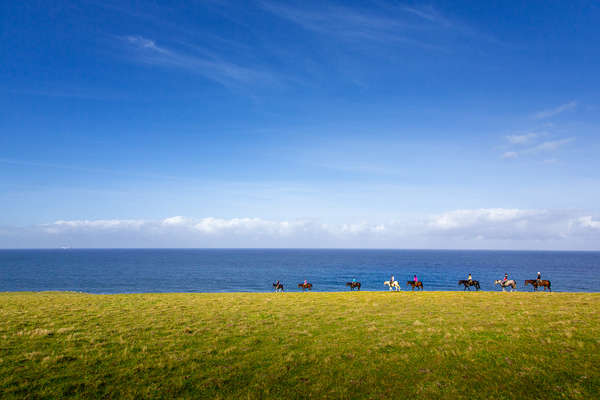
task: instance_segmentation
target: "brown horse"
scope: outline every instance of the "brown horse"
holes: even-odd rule
[[[540,286],[544,288],[544,291],[549,290],[551,293],[551,282],[548,280],[543,280],[542,279],[540,283],[535,279],[531,280],[525,280],[525,287],[529,284],[533,285],[534,291],[537,291]]]
[[[423,283],[420,281],[415,282],[413,281],[407,281],[407,286],[412,286],[412,290],[416,289],[415,288],[415,287],[418,289],[423,290]]]
[[[348,282],[347,281],[346,286],[349,286],[351,291],[353,291],[355,288],[359,290],[360,292],[361,284],[360,282]]]
[[[306,289],[311,290],[313,285],[310,283],[302,283],[298,284],[298,287],[303,289],[304,292]]]

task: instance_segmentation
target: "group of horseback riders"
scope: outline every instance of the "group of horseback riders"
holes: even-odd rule
[[[394,275],[391,275],[390,281],[388,282],[393,285],[395,281],[395,279]],[[419,282],[416,274],[415,276],[414,274],[413,281],[415,283]]]
[[[536,280],[529,280],[525,281],[526,284],[530,283],[536,291],[538,287],[542,287],[550,289],[550,281],[543,281],[541,277],[541,272],[538,272]],[[477,287],[475,289],[480,289],[479,281],[473,279],[471,273],[469,273],[467,279],[459,281],[459,285],[463,284],[466,289],[471,286]],[[509,283],[514,284],[514,281],[509,279],[508,273],[506,273],[501,281],[495,281],[503,287],[508,286]],[[356,288],[359,290],[361,285],[354,277],[351,282],[346,283],[352,290]],[[312,289],[312,284],[305,279],[303,283],[298,284],[298,287],[304,290],[308,289],[308,290]],[[422,284],[418,279],[416,274],[415,274],[412,281],[408,281],[413,287],[417,286],[422,288]],[[388,282],[385,283],[391,287],[399,286],[393,274]],[[278,279],[273,285],[276,291],[283,291],[283,286]]]
[[[537,272],[537,277],[535,281],[535,282],[537,285],[538,286],[542,286],[541,272]],[[508,281],[508,273],[505,273],[504,277],[502,281],[504,282]],[[471,278],[471,274],[469,274],[469,281]]]

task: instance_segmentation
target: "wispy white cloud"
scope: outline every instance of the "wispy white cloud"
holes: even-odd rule
[[[532,118],[537,119],[543,119],[552,117],[562,113],[569,110],[575,109],[577,106],[577,101],[572,101],[567,103],[560,105],[554,108],[544,110],[537,112],[532,115]]]
[[[527,151],[533,153],[541,152],[545,152],[554,151],[567,144],[572,142],[576,139],[572,137],[571,138],[567,138],[556,140],[543,142],[532,148]]]
[[[339,6],[328,6],[317,9],[300,8],[273,2],[267,2],[265,1],[261,3],[262,7],[273,14],[302,26],[304,28],[312,31],[351,38],[374,39],[389,39],[391,34],[404,26],[401,22],[390,18],[360,13],[351,9]]]
[[[264,68],[256,68],[240,65],[223,59],[217,55],[207,50],[200,53],[188,53],[161,45],[159,46],[154,40],[138,35],[131,35],[120,38],[126,45],[129,51],[129,55],[132,59],[145,64],[184,69],[229,87],[244,84],[280,84],[273,74],[265,72]]]
[[[452,21],[444,16],[438,11],[431,6],[414,6],[410,7],[406,6],[407,7],[402,7],[402,10],[417,16],[425,20],[442,25],[448,27],[455,25]]]
[[[294,23],[310,31],[346,40],[392,44],[396,42],[431,49],[444,50],[444,46],[422,35],[425,25],[433,29],[446,29],[454,26],[450,21],[432,7],[421,8],[415,7],[391,7],[387,5],[380,7],[374,6],[363,9],[349,8],[329,3],[323,3],[318,7],[297,7],[270,1],[261,1],[261,6],[266,10],[279,17]],[[406,17],[411,15],[419,17],[419,22]]]
[[[501,157],[504,159],[514,159],[522,156],[531,155],[529,156],[545,153],[554,152],[575,140],[574,137],[565,138],[540,142],[539,139],[548,134],[544,133],[529,132],[531,133],[509,135],[505,137],[511,146],[503,152]],[[551,161],[545,163],[557,162],[556,158]]]
[[[524,144],[528,144],[535,140],[539,135],[538,133],[532,132],[528,132],[530,133],[516,134],[506,136],[506,139],[512,144],[517,144],[519,145]]]

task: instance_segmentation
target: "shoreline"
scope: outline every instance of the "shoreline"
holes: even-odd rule
[[[474,290],[468,291],[458,290],[454,291],[446,290],[430,290],[426,291],[408,290],[395,291],[381,290],[382,291],[372,290],[350,291],[351,290],[341,291],[296,291],[281,292],[267,291],[262,292],[254,291],[238,291],[216,292],[129,292],[107,293],[98,293],[77,291],[59,290],[46,290],[38,291],[25,290],[21,291],[0,291],[0,295],[15,294],[79,294],[103,296],[134,295],[176,295],[185,294],[192,295],[196,294],[201,295],[239,295],[243,294],[250,295],[261,295],[274,294],[278,295],[295,294],[303,294],[307,295],[311,293],[318,294],[341,294],[345,293],[352,294],[369,293],[367,294],[386,293],[390,293],[390,295],[402,293],[437,294],[467,294],[480,293],[519,294],[523,293],[528,294],[540,294],[545,293],[541,291],[536,292],[532,291],[516,290],[512,292],[508,291],[503,292],[500,290],[496,291]],[[560,291],[544,292],[548,295],[555,294],[582,294],[592,295],[596,294],[600,295],[600,291],[596,292],[588,292],[584,291],[578,292]]]

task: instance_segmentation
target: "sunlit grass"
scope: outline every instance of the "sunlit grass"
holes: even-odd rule
[[[0,293],[0,394],[7,398],[113,397],[248,398],[280,397],[347,398],[421,397],[426,398],[600,398],[600,294],[551,293],[349,292],[345,293],[92,295],[63,293]]]

